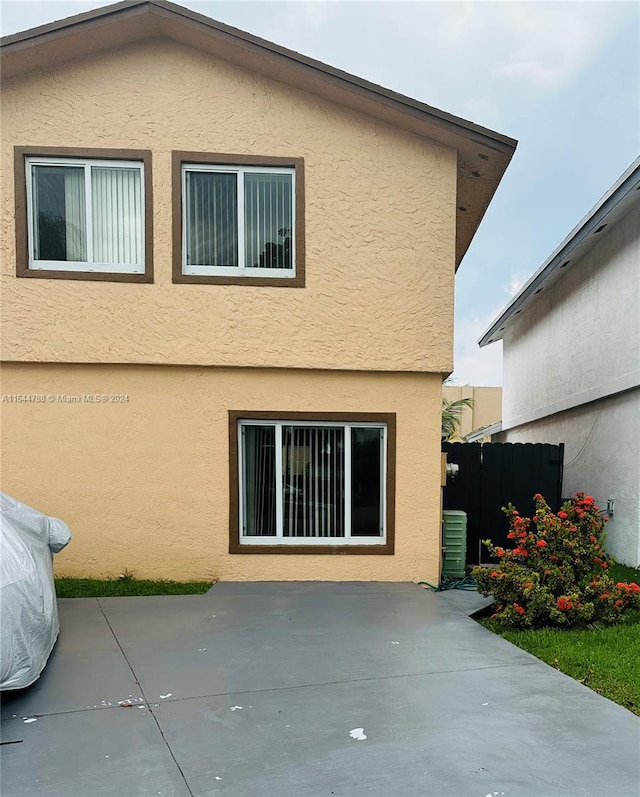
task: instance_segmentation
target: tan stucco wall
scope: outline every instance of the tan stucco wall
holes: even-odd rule
[[[451,372],[452,353],[456,167],[456,151],[368,117],[168,41],[149,41],[91,58],[72,61],[47,71],[4,82],[2,96],[2,153],[1,242],[4,327],[3,359],[68,362],[107,362]],[[65,146],[151,149],[153,154],[154,246],[155,285],[15,278],[13,145]],[[306,289],[231,286],[174,285],[171,281],[170,151],[176,150],[304,157],[306,177]]]
[[[465,385],[461,386],[443,385],[442,392],[443,397],[449,401],[455,401],[465,398],[470,398],[473,403],[471,407],[464,407],[460,416],[460,422],[459,433],[455,439],[459,440],[477,430],[500,421],[502,416],[502,387],[475,386]]]
[[[53,398],[42,403],[2,401],[2,490],[45,512],[63,518],[72,528],[73,541],[55,560],[57,573],[74,576],[116,576],[126,569],[139,577],[182,579],[273,580],[438,580],[440,481],[440,376],[423,374],[342,373],[155,366],[8,364],[2,368],[2,395],[11,396],[35,394]],[[396,524],[396,555],[229,555],[228,550],[228,409],[354,412],[393,412],[397,413]],[[57,397],[93,394],[128,395],[127,403],[68,403]]]

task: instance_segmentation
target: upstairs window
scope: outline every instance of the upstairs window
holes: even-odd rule
[[[144,160],[109,158],[46,156],[29,154],[24,159],[27,235],[27,262],[19,276],[71,276],[107,278],[131,278],[140,280],[150,280],[150,239],[146,216],[147,204]]]
[[[180,158],[180,230],[179,275],[174,271],[175,281],[269,284],[288,284],[296,287],[302,284],[300,197],[301,167],[286,165],[277,159],[264,158],[245,164],[218,162],[186,162]]]

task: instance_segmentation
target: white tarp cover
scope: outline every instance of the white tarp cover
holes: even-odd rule
[[[66,546],[71,537],[68,526],[61,520],[46,515],[0,492],[0,690],[23,688],[30,685],[40,676],[58,636],[59,624],[51,556]]]

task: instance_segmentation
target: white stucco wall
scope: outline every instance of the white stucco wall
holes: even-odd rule
[[[516,317],[505,333],[503,347],[503,428],[507,428],[609,395],[640,384],[640,206],[632,211],[608,232],[603,231],[601,240],[580,260],[572,263],[563,279],[542,293],[534,304]]]
[[[609,498],[615,498],[615,513],[608,525],[608,552],[620,561],[638,567],[640,558],[640,205],[636,207],[611,229],[579,260],[572,263],[565,276],[539,296],[535,304],[517,316],[504,335],[503,441],[565,443],[563,495],[568,498],[580,489],[592,494],[603,509]]]
[[[563,496],[568,498],[580,490],[592,494],[601,508],[605,508],[609,497],[615,500],[614,514],[607,524],[607,550],[618,561],[634,566],[640,566],[640,388],[629,392],[536,421],[508,431],[504,437],[507,442],[526,442],[565,443]]]

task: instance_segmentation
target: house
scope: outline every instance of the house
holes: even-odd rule
[[[452,385],[444,384],[442,389],[443,399],[449,402],[456,402],[465,399],[470,399],[470,405],[462,407],[459,417],[459,424],[457,434],[453,439],[457,441],[466,440],[475,432],[482,430],[499,422],[501,418],[501,387],[491,386]]]
[[[65,518],[75,539],[58,561],[58,573],[106,577],[127,570],[139,577],[244,580],[436,580],[439,572],[441,382],[452,369],[453,278],[514,152],[513,140],[168,2],[139,0],[108,6],[2,40],[2,156],[3,426],[3,489],[48,513]]]
[[[607,528],[609,552],[619,561],[637,567],[640,560],[640,312],[640,158],[631,165],[524,286],[482,336],[480,347],[502,339],[504,376],[502,432],[497,439],[518,442],[563,442],[565,446],[563,493],[568,497],[581,490],[592,494],[609,517]]]

